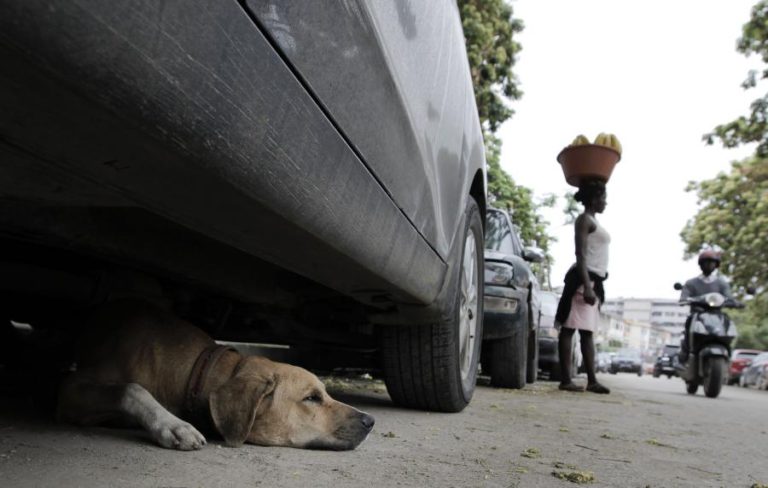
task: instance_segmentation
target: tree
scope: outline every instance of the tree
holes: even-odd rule
[[[515,183],[513,178],[501,168],[501,140],[494,135],[501,124],[515,113],[507,104],[507,100],[518,100],[522,95],[517,78],[513,72],[516,56],[522,47],[514,39],[514,35],[522,31],[524,23],[513,17],[513,8],[503,0],[459,0],[458,4],[461,15],[471,73],[478,111],[484,134],[488,172],[488,189],[492,205],[511,211],[525,245],[536,246],[543,250],[547,258],[541,271],[544,280],[548,281],[551,258],[549,248],[553,238],[548,232],[548,225],[539,212],[540,208],[554,205],[554,196],[547,196],[537,201],[530,189]]]
[[[513,8],[502,0],[459,0],[458,4],[460,9],[470,68],[480,120],[491,133],[495,133],[499,126],[513,115],[514,111],[505,103],[505,99],[516,100],[522,96],[517,79],[512,70],[521,47],[514,39],[514,35],[523,30],[523,23],[518,19],[513,18]]]
[[[712,133],[705,134],[704,139],[708,144],[713,144],[715,139],[719,139],[724,146],[731,148],[746,143],[758,143],[756,151],[758,156],[764,157],[768,155],[768,93],[755,100],[751,105],[749,116],[741,116],[730,122],[717,126]],[[752,8],[750,20],[742,27],[742,36],[737,43],[737,51],[747,55],[756,54],[760,56],[763,62],[768,63],[768,1],[762,0]],[[747,78],[742,85],[745,89],[755,88],[761,80],[768,78],[768,69],[764,69],[760,72],[753,70],[749,72]]]
[[[726,147],[736,147],[742,144],[757,143],[755,154],[743,161],[732,163],[729,173],[724,172],[709,180],[690,183],[686,191],[696,192],[700,208],[680,234],[686,245],[685,257],[694,256],[702,247],[717,246],[723,250],[723,271],[731,277],[739,296],[745,296],[745,287],[750,286],[757,288],[757,295],[747,302],[747,308],[732,313],[741,333],[736,346],[768,349],[768,260],[768,241],[765,237],[768,226],[768,93],[751,104],[750,114],[716,127],[712,132],[703,136],[706,143],[713,144],[717,138]],[[768,65],[768,1],[762,0],[752,8],[750,20],[743,26],[742,35],[737,44],[737,50],[746,55],[756,54]],[[768,67],[759,72],[751,71],[742,86],[746,89],[756,88],[760,80],[768,79]]]
[[[768,226],[768,160],[753,156],[745,161],[733,163],[729,173],[721,173],[714,178],[697,183],[691,182],[686,190],[696,192],[700,208],[695,217],[688,222],[682,233],[686,248],[687,257],[694,255],[703,248],[717,246],[722,248],[723,268],[736,284],[743,286],[764,284],[768,279],[768,241],[765,237]]]

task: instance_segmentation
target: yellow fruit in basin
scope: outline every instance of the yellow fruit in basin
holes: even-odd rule
[[[590,144],[589,140],[586,136],[582,135],[578,135],[573,141],[571,144],[573,146],[579,145]]]

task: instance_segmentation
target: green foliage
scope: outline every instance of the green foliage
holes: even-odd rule
[[[576,201],[574,192],[568,192],[564,195],[565,203],[565,207],[563,208],[563,212],[566,217],[565,224],[570,225],[575,223],[576,219],[581,212],[581,209],[578,202]]]
[[[502,0],[459,0],[458,4],[461,15],[471,73],[479,115],[482,122],[492,133],[515,112],[505,104],[505,99],[516,100],[522,96],[517,79],[512,70],[521,47],[514,39],[514,35],[524,30],[522,22],[514,18],[512,6]]]
[[[718,138],[725,147],[735,147],[745,143],[758,143],[757,154],[762,157],[768,155],[768,93],[752,102],[750,109],[750,114],[746,116],[741,116],[730,122],[717,126],[713,132],[704,135],[704,140],[711,144]],[[750,21],[745,24],[742,29],[742,37],[738,40],[737,47],[738,51],[748,56],[752,54],[758,55],[764,63],[768,63],[768,0],[762,0],[752,8]],[[768,69],[764,69],[760,72],[751,71],[742,85],[745,89],[755,88],[760,80],[768,79]]]
[[[733,163],[730,173],[720,173],[715,178],[697,183],[691,182],[686,190],[696,192],[700,209],[695,217],[687,223],[681,235],[686,244],[686,258],[695,255],[704,247],[716,245],[723,249],[723,262],[721,267],[737,285],[745,286],[752,285],[758,286],[768,281],[768,239],[764,239],[768,228],[768,160],[755,157]]]

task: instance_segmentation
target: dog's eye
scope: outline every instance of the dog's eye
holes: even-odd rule
[[[317,403],[321,403],[322,401],[322,397],[318,394],[315,393],[308,396],[303,399],[303,401],[308,402]]]

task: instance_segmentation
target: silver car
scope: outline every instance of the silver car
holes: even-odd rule
[[[41,0],[10,0],[0,3],[0,228],[4,284],[14,295],[12,314],[34,325],[51,326],[120,293],[161,293],[180,312],[220,339],[288,345],[295,361],[319,367],[356,366],[381,371],[393,401],[408,407],[458,412],[471,400],[476,378],[483,316],[483,226],[486,203],[486,175],[483,145],[457,5],[449,0],[430,2],[348,2],[175,0],[120,2],[76,0],[54,4]]]

